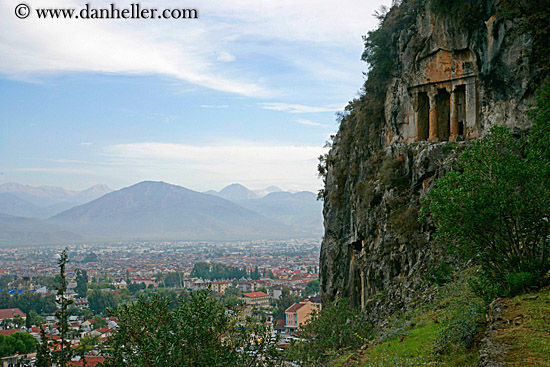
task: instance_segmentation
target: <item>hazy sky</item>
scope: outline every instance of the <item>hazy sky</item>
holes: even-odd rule
[[[141,1],[141,8],[196,8],[200,19],[94,20],[43,20],[32,13],[35,8],[83,8],[88,1],[92,7],[107,7],[114,1],[70,0],[0,0],[0,183],[13,181],[31,185],[53,185],[73,189],[83,189],[97,183],[104,183],[116,189],[144,180],[160,180],[198,190],[218,189],[236,181],[254,190],[274,184],[284,189],[317,191],[322,185],[316,174],[317,159],[327,138],[337,130],[335,114],[357,95],[368,67],[360,58],[363,48],[361,36],[377,26],[377,21],[371,14],[387,1],[237,0]],[[26,19],[17,19],[14,8],[22,2],[30,6],[32,14]],[[116,1],[116,8],[130,7],[130,1]]]

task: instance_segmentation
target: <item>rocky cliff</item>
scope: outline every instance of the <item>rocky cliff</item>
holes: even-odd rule
[[[325,187],[323,191],[325,233],[321,251],[321,291],[324,302],[339,297],[347,298],[367,311],[383,315],[410,304],[427,287],[430,276],[445,268],[452,259],[441,249],[432,244],[430,228],[419,224],[417,219],[422,196],[433,187],[434,179],[451,169],[458,153],[472,139],[484,136],[493,124],[505,125],[521,133],[529,129],[530,123],[525,113],[533,99],[532,82],[541,79],[543,73],[532,57],[534,48],[531,33],[525,31],[525,20],[510,17],[510,4],[502,1],[404,1],[380,16],[381,26],[366,37],[364,58],[371,66],[366,83],[359,98],[352,101],[340,117],[340,129],[333,138],[330,152],[321,160],[320,173],[324,175]]]

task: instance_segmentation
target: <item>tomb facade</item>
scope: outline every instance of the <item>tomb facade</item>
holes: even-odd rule
[[[403,101],[407,112],[398,128],[397,134],[404,142],[425,141],[437,142],[462,140],[467,138],[478,137],[479,123],[477,80],[478,69],[475,54],[467,49],[456,51],[438,49],[418,59],[417,70],[407,79],[407,96]]]

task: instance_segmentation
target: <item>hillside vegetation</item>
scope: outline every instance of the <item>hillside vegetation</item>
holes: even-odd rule
[[[548,365],[550,337],[545,331],[550,277],[550,85],[548,71],[550,3],[546,0],[529,2],[477,0],[461,1],[438,1],[402,0],[377,13],[381,25],[365,37],[364,60],[369,63],[369,73],[359,97],[350,102],[340,117],[340,129],[329,143],[331,151],[320,158],[319,171],[326,184],[319,196],[324,200],[325,235],[321,252],[321,286],[324,308],[305,330],[303,341],[294,344],[292,358],[307,366],[414,366],[418,365],[457,366],[491,365],[499,355],[491,349],[498,345],[508,365]],[[467,48],[477,55],[480,134],[455,141],[412,141],[395,134],[404,131],[409,115],[398,106],[407,97],[405,82],[422,58],[441,49],[446,44],[453,53]],[[356,315],[340,322],[336,318],[326,333],[319,326],[327,315],[336,311],[341,299],[347,300]],[[351,320],[358,320],[363,329],[347,345],[329,341],[346,339]],[[524,104],[530,111],[513,108],[519,114],[499,113],[499,108]],[[499,327],[491,316],[500,309],[507,322]],[[501,54],[491,54],[498,38]],[[522,57],[501,58],[517,51]],[[332,345],[329,349],[315,348],[321,345]]]

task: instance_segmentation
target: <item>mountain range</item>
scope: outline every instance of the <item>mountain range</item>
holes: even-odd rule
[[[274,186],[254,192],[239,184],[231,184],[218,192],[214,191],[203,193],[162,182],[145,181],[113,192],[106,185],[98,185],[80,192],[70,191],[50,186],[34,187],[17,184],[0,184],[0,244],[26,244],[95,241],[156,240],[230,240],[283,239],[303,237],[320,237],[322,232],[322,205],[311,192],[288,193]],[[82,203],[88,197],[90,201]]]
[[[108,186],[100,184],[91,187],[81,191],[77,191],[67,190],[61,187],[49,186],[39,186],[37,187],[19,184],[20,183],[5,183],[0,185],[0,193],[10,193],[37,206],[50,206],[55,204],[66,203],[75,205],[88,202],[104,195],[112,191]]]

